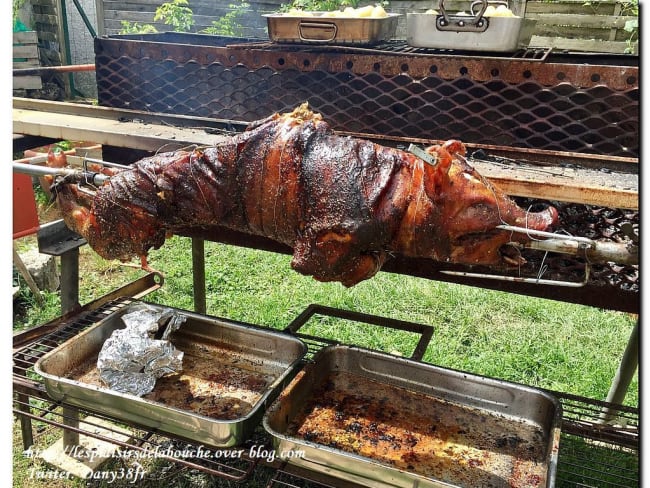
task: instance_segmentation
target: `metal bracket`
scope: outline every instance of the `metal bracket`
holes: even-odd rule
[[[420,147],[413,144],[409,144],[408,151],[432,166],[436,166],[437,162],[437,158],[433,155],[420,148]]]
[[[476,278],[525,283],[545,285],[551,285],[567,287],[573,287],[577,288],[585,286],[588,282],[590,274],[591,266],[587,263],[585,266],[585,275],[583,280],[579,282],[575,282],[560,280],[553,280],[537,278],[532,278],[512,276],[491,274],[475,273],[444,270],[439,271],[444,274],[472,278]]]
[[[415,323],[353,311],[334,308],[316,304],[311,304],[285,328],[284,331],[298,336],[298,331],[315,315],[321,315],[388,328],[420,334],[420,338],[412,354],[411,359],[417,360],[421,360],[433,335],[433,327],[426,325]],[[304,339],[317,340],[324,341],[329,344],[336,344],[333,340],[320,337],[316,337],[301,333],[300,336]]]
[[[49,223],[43,224],[40,228],[37,235],[38,245],[40,253],[56,256],[60,256],[71,250],[78,249],[88,242],[78,234],[72,231],[66,226],[64,221],[61,219]]]
[[[516,247],[534,249],[541,251],[575,255],[586,255],[587,251],[596,248],[596,242],[588,238],[557,234],[515,226],[505,225],[498,225],[497,229],[524,234],[530,237],[547,238],[543,240],[533,240],[523,245],[516,242],[510,243]],[[588,259],[585,265],[585,272],[583,280],[578,282],[512,276],[491,274],[460,272],[456,271],[442,270],[441,273],[457,276],[515,282],[570,287],[582,287],[588,283],[591,270],[591,264]]]

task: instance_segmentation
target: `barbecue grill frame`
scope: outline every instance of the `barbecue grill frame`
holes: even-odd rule
[[[563,486],[585,486],[581,483],[600,483],[605,472],[611,471],[621,482],[608,485],[626,487],[639,480],[638,456],[639,440],[639,409],[586,398],[570,394],[546,390],[562,403],[563,417],[557,480]],[[170,435],[154,432],[136,424],[128,424],[132,430],[130,442],[119,441],[91,431],[67,412],[67,403],[53,401],[47,396],[42,380],[33,377],[33,367],[38,358],[63,342],[91,326],[98,320],[133,301],[129,296],[91,304],[63,320],[57,320],[16,336],[14,342],[14,414],[22,419],[25,448],[32,444],[31,421],[38,421],[66,432],[73,432],[109,442],[123,448],[150,452],[171,442],[187,442]],[[309,361],[315,352],[333,343],[328,339],[301,334],[299,328],[316,315],[328,315],[344,319],[355,320],[428,334],[431,327],[397,321],[376,316],[312,305],[296,318],[284,331],[300,338],[307,344],[309,351],[305,360]],[[245,481],[260,469],[260,458],[246,458],[228,463],[184,458],[170,458],[169,460],[183,467],[194,469],[231,481]],[[279,461],[265,465],[272,470],[268,477],[267,487],[296,485],[289,484],[305,480],[316,482],[321,486],[342,487],[354,486],[294,467]],[[600,456],[604,469],[597,472],[578,473],[582,460]],[[630,456],[631,463],[636,456],[636,470],[604,460],[605,454],[613,455]],[[81,415],[90,415],[111,421],[116,420],[85,409],[78,409]],[[270,439],[257,430],[251,442],[262,440],[270,446]],[[603,415],[621,420],[618,426],[603,422]],[[421,348],[419,343],[415,355]]]
[[[638,157],[639,143],[639,77],[638,58],[623,56],[553,53],[538,60],[538,50],[527,50],[505,57],[499,54],[413,48],[398,40],[370,48],[281,44],[248,39],[168,32],[161,34],[124,35],[95,38],[95,57],[99,106],[250,121],[263,119],[270,111],[287,111],[308,99],[313,109],[322,114],[336,130],[405,137],[461,138],[465,143],[488,144],[543,149]],[[587,104],[594,112],[583,111]]]
[[[342,73],[361,73],[375,71],[383,75],[394,75],[405,67],[411,76],[427,76],[434,65],[440,78],[457,78],[461,75],[474,80],[489,79],[497,72],[501,80],[516,83],[535,75],[536,80],[543,84],[572,83],[587,90],[603,83],[615,90],[639,90],[638,67],[617,68],[615,64],[600,68],[598,73],[581,65],[574,65],[560,61],[542,66],[547,60],[548,53],[524,53],[521,57],[505,59],[494,57],[487,63],[485,58],[438,53],[433,56],[420,52],[398,53],[353,51],[343,48],[336,53],[326,54],[294,47],[290,49],[285,46],[271,46],[267,45],[233,47],[220,50],[218,61],[229,68],[244,64],[255,69],[268,66],[277,72],[292,70],[307,72],[318,70]],[[600,449],[636,453],[638,464],[638,409],[552,391],[561,400],[565,414],[560,455],[559,480],[566,480],[574,474],[574,470],[580,463],[579,456],[591,457]],[[50,401],[45,395],[41,383],[26,378],[20,370],[14,375],[15,413],[25,420],[38,419],[66,432],[75,431],[96,437],[98,435],[65,423],[74,420],[55,413],[56,409],[67,405]],[[13,345],[39,349],[42,345],[41,340],[60,325],[76,320],[76,316],[68,316],[69,320],[46,325],[33,330],[30,335],[17,337]],[[307,479],[315,475],[300,472],[289,466],[277,465],[268,486],[285,486],[293,479]],[[249,469],[240,470],[237,474],[225,474],[220,466],[215,469],[180,460],[174,460],[180,464],[233,480],[246,480],[257,466],[253,460]],[[177,56],[182,64],[192,57],[187,47],[163,46],[159,52],[154,49],[156,57]],[[605,413],[616,416],[622,415],[632,428],[603,427],[601,416]],[[417,261],[404,265],[399,271],[422,277],[422,266]],[[309,337],[311,349],[318,350],[327,343],[326,339]],[[137,440],[139,446],[150,444],[151,432],[144,430]],[[622,471],[624,476],[629,476],[621,486],[629,486],[631,479],[639,480],[637,472]],[[34,414],[29,398],[40,399],[42,407]],[[566,453],[566,448],[573,440],[578,445],[575,452]],[[233,244],[259,247],[257,242],[244,242],[235,240]],[[331,480],[316,480],[324,486],[333,486]],[[474,286],[492,288],[479,280]],[[56,416],[57,420],[45,419],[43,415]],[[28,434],[24,421],[23,438]],[[591,478],[596,485],[598,478]]]

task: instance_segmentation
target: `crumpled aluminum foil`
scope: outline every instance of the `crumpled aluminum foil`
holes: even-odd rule
[[[183,352],[176,349],[168,338],[186,320],[185,316],[172,309],[162,309],[140,304],[140,306],[133,306],[134,310],[120,316],[127,328],[115,330],[105,342],[99,354],[97,365],[101,379],[114,391],[141,396],[152,391],[157,379],[167,374],[182,371]]]

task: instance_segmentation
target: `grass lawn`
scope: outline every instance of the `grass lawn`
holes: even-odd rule
[[[437,365],[598,399],[605,399],[636,318],[628,314],[487,290],[384,273],[349,289],[335,283],[319,283],[290,270],[288,256],[206,242],[207,313],[281,329],[312,303],[431,325],[435,330],[423,360]],[[144,300],[185,309],[193,309],[190,239],[173,237],[159,250],[151,253],[150,264],[165,274],[165,284],[160,290],[147,296]],[[419,337],[411,333],[399,333],[379,327],[315,315],[302,330],[307,333],[410,357]],[[81,302],[85,303],[141,275],[142,271],[132,267],[105,261],[84,246],[81,251]],[[58,316],[60,304],[56,293],[45,294],[47,305],[41,309],[31,306],[31,299],[27,290],[20,298],[19,316],[14,318],[14,330],[40,324]],[[86,486],[84,482],[30,480],[29,471],[37,462],[22,455],[20,432],[17,428],[14,434],[14,486],[35,487]],[[185,471],[171,477],[165,486],[218,486],[212,481],[189,483],[192,473]],[[633,406],[639,405],[638,381],[636,376],[623,403]]]

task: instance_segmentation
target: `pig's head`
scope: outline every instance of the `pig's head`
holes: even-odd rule
[[[106,259],[118,259],[124,261],[137,257],[141,258],[143,266],[146,270],[146,258],[148,250],[153,247],[158,248],[164,241],[165,233],[150,213],[138,205],[117,196],[120,192],[112,191],[111,181],[99,187],[83,184],[66,177],[55,182],[51,189],[63,217],[66,226],[84,238],[93,250]]]
[[[430,146],[426,151],[436,159],[435,165],[426,165],[424,180],[425,191],[430,200],[431,224],[436,227],[432,254],[438,260],[456,263],[490,265],[508,264],[517,265],[526,262],[512,246],[506,246],[510,242],[525,243],[531,239],[524,233],[514,233],[496,228],[503,224],[541,231],[548,231],[557,221],[558,215],[555,208],[549,207],[539,212],[531,212],[518,206],[515,202],[483,177],[464,160],[465,146],[458,141],[449,141],[442,146]]]

